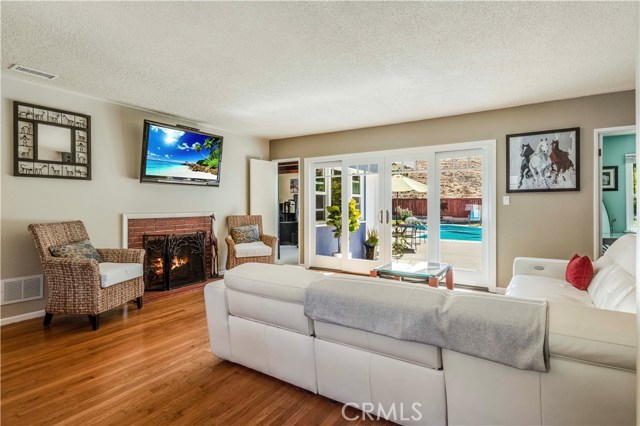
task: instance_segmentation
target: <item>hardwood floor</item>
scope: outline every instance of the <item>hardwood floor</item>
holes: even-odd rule
[[[214,357],[210,352],[202,292],[198,291],[148,303],[139,312],[133,303],[101,315],[101,328],[93,333],[86,316],[54,316],[51,329],[42,328],[42,318],[1,327],[1,422],[3,426],[20,425],[166,425],[245,425],[249,424],[272,425],[358,425],[375,423],[370,421],[347,421],[342,418],[342,405],[249,369]],[[350,417],[362,416],[358,411],[349,408],[347,412]]]

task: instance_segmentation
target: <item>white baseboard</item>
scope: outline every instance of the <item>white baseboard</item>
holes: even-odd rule
[[[23,321],[40,317],[44,317],[45,313],[45,310],[36,311],[23,314],[0,319],[0,327],[5,325]]]
[[[502,287],[496,287],[496,294],[499,294],[504,295],[506,291],[506,288]]]

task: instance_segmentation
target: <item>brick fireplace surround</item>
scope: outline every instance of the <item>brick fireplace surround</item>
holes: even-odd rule
[[[154,215],[130,215],[124,215],[123,220],[123,241],[125,248],[143,248],[143,235],[150,235],[175,234],[190,234],[200,231],[206,232],[205,243],[206,278],[209,279],[211,272],[211,218],[208,213],[207,215],[200,214],[192,216],[184,216],[176,214],[176,217],[164,217],[164,214],[157,217],[146,217]]]

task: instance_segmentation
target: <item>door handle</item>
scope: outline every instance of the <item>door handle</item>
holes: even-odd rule
[[[383,210],[380,210],[379,215],[379,221],[382,225],[384,223],[383,220]]]
[[[390,211],[386,210],[386,224],[389,224],[389,219],[390,217],[389,212]]]

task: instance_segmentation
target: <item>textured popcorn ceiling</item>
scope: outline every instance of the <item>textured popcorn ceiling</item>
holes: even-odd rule
[[[60,75],[60,79],[48,82],[30,77],[18,77],[106,99],[208,123],[225,130],[270,138],[286,137],[395,123],[635,88],[635,53],[638,29],[637,2],[621,3],[485,3],[256,2],[222,3],[202,2],[2,2],[2,74],[19,76],[6,68],[16,62]]]

